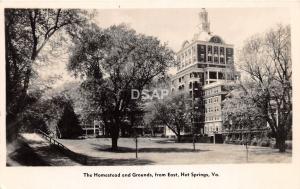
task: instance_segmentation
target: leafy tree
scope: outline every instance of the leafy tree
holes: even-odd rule
[[[166,98],[166,96],[161,96],[162,94],[162,90],[169,90],[170,88],[170,82],[171,84],[170,76],[166,75],[168,76],[166,76],[162,78],[155,78],[150,84],[145,87],[149,91],[149,95],[152,95],[152,99],[146,99],[144,105],[144,109],[143,107],[144,112],[143,121],[145,129],[148,133],[151,132],[151,136],[155,136],[157,132],[164,124],[160,121],[155,119],[156,113],[157,112],[156,105],[159,100],[153,93],[155,90],[159,96],[159,97]],[[163,94],[166,95],[170,95],[168,94]]]
[[[168,48],[166,44],[162,44],[157,38],[138,34],[133,30],[124,25],[112,26],[107,29],[102,30],[94,25],[87,29],[80,34],[73,48],[68,67],[74,74],[83,78],[82,88],[90,102],[91,107],[94,107],[95,112],[102,118],[109,131],[112,142],[112,149],[117,150],[117,143],[120,129],[125,120],[127,115],[136,112],[140,100],[131,99],[131,90],[136,89],[140,91],[156,77],[163,76],[169,66],[173,65],[173,52]]]
[[[266,123],[263,116],[261,111],[247,94],[239,85],[238,85],[234,87],[234,88],[226,97],[226,98],[222,103],[222,112],[223,122],[226,129],[233,130],[239,129],[248,130],[264,128],[266,127]]]
[[[69,103],[67,103],[65,107],[62,115],[57,125],[59,130],[59,138],[76,138],[81,135],[82,135],[83,132],[81,127],[80,124],[78,116],[75,113],[72,105],[69,101]]]
[[[147,102],[145,105],[145,110],[144,108],[145,113],[143,117],[144,127],[145,125],[145,129],[148,133],[149,131],[151,132],[151,136],[155,136],[156,132],[155,134],[156,129],[161,123],[161,122],[155,119],[156,113],[156,106],[157,101],[150,101],[152,102]]]
[[[184,129],[189,127],[191,123],[191,113],[192,113],[189,108],[189,104],[186,99],[184,95],[185,94],[177,94],[166,99],[159,101],[155,104],[156,111],[152,122],[154,122],[158,124],[162,124],[166,126],[176,135],[178,143],[179,142],[181,141],[181,134]]]
[[[59,36],[55,34],[62,30],[72,34],[86,22],[86,12],[73,9],[5,9],[5,40],[6,76],[6,107],[7,115],[6,119],[7,125],[7,137],[8,141],[12,140],[17,133],[20,123],[21,114],[28,105],[26,102],[29,94],[28,90],[30,86],[31,80],[36,74],[34,67],[41,59],[40,54],[45,47],[56,39],[60,41]]]
[[[276,139],[276,144],[280,152],[285,152],[285,142],[287,135],[291,128],[292,124],[292,83],[291,48],[291,40],[290,27],[288,26],[279,25],[264,34],[254,36],[246,42],[240,52],[239,56],[240,68],[247,74],[245,79],[247,82],[242,85],[244,90],[247,95],[260,111],[264,118],[268,123]]]
[[[44,115],[46,108],[45,109],[44,107],[45,103],[41,99],[43,92],[44,91],[40,91],[36,90],[36,91],[30,93],[26,99],[26,103],[30,107],[23,111],[22,116],[20,119],[22,123],[20,130],[22,132],[33,132],[36,130],[34,129],[39,129],[43,131],[44,132],[49,134],[49,128],[48,128],[46,123],[47,119],[46,120],[47,116],[44,116]]]

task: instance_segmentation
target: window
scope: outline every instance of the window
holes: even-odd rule
[[[216,55],[220,54],[218,52],[218,47],[216,46],[214,46],[214,54]]]
[[[218,56],[214,56],[214,63],[218,63],[218,58],[219,60]]]
[[[224,47],[220,47],[220,54],[223,55],[224,55]]]
[[[209,78],[212,79],[217,79],[217,75],[216,72],[210,72],[209,74]]]
[[[212,62],[212,56],[209,55],[208,58],[208,62]]]
[[[224,63],[224,58],[222,57],[220,57],[220,63]]]
[[[212,46],[208,46],[208,54],[212,54]]]

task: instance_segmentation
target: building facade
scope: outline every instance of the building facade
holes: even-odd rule
[[[191,122],[192,124],[190,132],[194,131],[194,133],[210,135],[215,135],[215,133],[222,133],[222,126],[221,103],[226,94],[225,86],[233,81],[238,77],[234,69],[234,47],[232,44],[228,44],[219,36],[210,31],[210,24],[208,20],[208,12],[203,8],[199,15],[200,24],[199,25],[199,30],[190,41],[184,41],[181,48],[176,55],[178,63],[177,72],[171,79],[171,89],[172,93],[177,93],[182,92],[187,94],[187,98],[191,101],[191,107],[194,113]]]

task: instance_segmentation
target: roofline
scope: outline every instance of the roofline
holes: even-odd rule
[[[234,46],[233,44],[219,43],[215,43],[207,41],[196,40],[191,42],[188,41],[190,44],[187,46],[183,48],[182,47],[179,51],[178,50],[176,54],[180,53],[180,52],[185,50],[188,49],[188,48],[196,43],[203,43],[208,44],[221,45],[231,47],[233,48]],[[185,42],[188,40],[184,41]]]

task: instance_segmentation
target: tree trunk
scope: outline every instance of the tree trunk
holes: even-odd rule
[[[119,118],[114,118],[115,121],[113,125],[111,125],[112,129],[111,127],[111,134],[112,146],[111,150],[112,148],[112,151],[117,151],[118,149],[118,142],[119,134],[120,126],[120,122]]]
[[[111,141],[112,139],[112,151],[117,151],[118,149],[118,136],[112,136]]]
[[[285,140],[283,136],[278,136],[276,139],[276,146],[279,150],[279,152],[285,152],[286,150],[285,144]],[[283,135],[281,134],[279,133],[279,135]]]
[[[180,143],[181,141],[181,135],[179,133],[177,136],[177,142]]]

